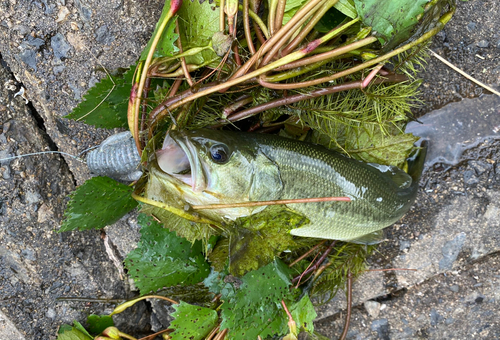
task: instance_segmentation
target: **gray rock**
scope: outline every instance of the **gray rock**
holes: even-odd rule
[[[461,233],[456,236],[453,240],[446,242],[442,248],[442,254],[443,258],[439,262],[439,269],[443,271],[451,269],[457,257],[463,246],[466,239],[466,233]]]
[[[37,71],[37,60],[35,51],[31,49],[26,49],[21,52],[18,56],[26,65],[32,68],[36,71]]]
[[[369,315],[373,318],[377,318],[380,312],[381,305],[380,303],[375,301],[370,300],[364,302],[364,306]]]
[[[107,25],[102,25],[95,31],[96,41],[102,44],[109,45],[115,40],[115,37],[109,31],[109,29]]]
[[[478,42],[477,41],[477,46],[481,48],[485,48],[489,47],[489,42],[486,40],[482,40]]]
[[[60,59],[63,58],[67,58],[68,54],[72,49],[71,45],[69,45],[65,38],[61,33],[58,33],[52,37],[51,40],[51,45],[55,57]]]
[[[379,339],[386,340],[390,340],[390,329],[388,320],[385,318],[382,319],[374,320],[371,325],[371,329],[372,331],[376,331]]]

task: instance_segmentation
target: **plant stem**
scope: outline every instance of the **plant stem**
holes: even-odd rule
[[[294,39],[282,50],[281,55],[283,56],[288,54],[296,48],[305,38],[314,27],[329,9],[335,5],[339,0],[329,0],[322,6],[320,8],[306,25]]]
[[[171,7],[164,20],[160,22],[158,29],[154,37],[147,55],[146,59],[143,64],[140,80],[137,85],[137,89],[135,98],[131,98],[132,102],[129,101],[129,107],[131,106],[128,115],[128,120],[129,128],[135,140],[136,146],[139,154],[142,155],[142,148],[139,136],[139,123],[138,125],[139,108],[141,100],[141,96],[148,73],[149,67],[153,58],[154,53],[164,30],[170,22],[178,8]]]
[[[190,75],[189,71],[187,67],[186,62],[184,57],[181,57],[180,60],[181,61],[181,65],[184,76],[190,87],[192,87],[194,83]],[[177,38],[177,43],[179,50],[179,51],[182,55],[183,52],[182,43],[180,38],[178,40]],[[179,29],[178,20],[176,20],[175,23],[175,30],[176,34],[180,37],[180,31]]]
[[[289,265],[290,268],[302,260],[307,257],[311,254],[317,249],[324,244],[327,240],[323,240],[317,244],[312,248],[298,258],[290,264]]]
[[[327,0],[321,0],[318,4],[310,10],[306,12],[302,13],[301,17],[297,19],[293,26],[289,25],[291,21],[288,22],[279,32],[279,33],[283,32],[280,37],[267,54],[262,61],[262,65],[267,65],[278,52],[281,47],[294,35],[296,31],[300,29],[305,22],[316,12],[321,9],[324,4]],[[295,18],[299,15],[299,11],[293,18]],[[279,35],[277,33],[276,37]]]
[[[387,61],[388,59],[424,42],[429,39],[441,30],[452,14],[453,13],[449,12],[443,15],[434,28],[424,34],[419,38],[411,42],[380,57],[372,59],[349,69],[330,76],[295,84],[295,89],[303,88],[316,85],[334,80],[354,73],[379,63]],[[269,88],[280,90],[289,88],[288,84],[278,84],[272,83]]]
[[[352,275],[350,269],[348,269],[347,288],[346,287],[347,292],[346,293],[347,305],[346,320],[344,326],[344,328],[339,340],[345,340],[349,328],[351,315],[352,303]]]
[[[283,20],[286,4],[286,0],[278,0],[278,4],[276,10],[275,23],[274,27],[275,31],[276,31],[280,30],[282,26]]]
[[[361,81],[354,81],[337,85],[331,87],[314,90],[308,93],[292,95],[261,104],[241,111],[228,117],[228,121],[235,122],[252,116],[264,111],[281,106],[288,105],[298,102],[343,91],[355,89],[361,87]],[[409,78],[403,75],[391,75],[384,78],[379,78],[375,79],[374,84],[377,84],[389,82],[400,82],[405,81]]]
[[[271,0],[269,1],[268,16],[268,27],[270,32],[270,36],[273,36],[276,30],[275,27],[276,12],[279,0]]]
[[[310,57],[304,58],[298,61],[287,64],[274,70],[279,71],[301,67],[314,63],[334,58],[334,57],[339,56],[368,45],[378,40],[374,37],[369,37],[364,39],[363,39],[344,46],[339,47],[335,49],[322,53],[314,55]],[[278,76],[277,74],[272,76],[266,77],[266,81],[270,81],[271,77]]]
[[[249,19],[249,0],[243,0],[243,22],[245,37],[246,41],[251,54],[254,55],[256,52],[252,39],[251,35]]]

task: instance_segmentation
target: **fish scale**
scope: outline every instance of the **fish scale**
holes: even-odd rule
[[[279,166],[280,173],[284,188],[281,199],[321,197],[334,196],[346,196],[351,198],[351,202],[327,202],[296,204],[288,204],[290,208],[308,217],[310,221],[309,225],[302,228],[293,230],[292,234],[299,236],[311,236],[320,235],[324,238],[347,240],[354,240],[357,236],[367,234],[381,229],[399,220],[412,204],[415,197],[418,186],[414,185],[402,190],[394,181],[390,180],[376,168],[368,164],[345,157],[335,152],[319,146],[295,141],[271,137],[261,142],[261,151]]]

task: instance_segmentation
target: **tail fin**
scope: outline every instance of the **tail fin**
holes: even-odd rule
[[[428,140],[422,140],[419,147],[413,152],[407,160],[408,173],[412,178],[412,183],[418,185],[422,172],[423,172],[427,150]]]

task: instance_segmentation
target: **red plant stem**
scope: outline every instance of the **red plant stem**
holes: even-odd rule
[[[178,77],[174,82],[167,95],[167,98],[171,98],[171,97],[175,96],[183,80],[181,77]]]
[[[339,339],[340,340],[345,340],[349,328],[351,315],[352,303],[352,275],[350,270],[348,270],[347,287],[346,300],[347,298],[347,305],[346,318],[343,331]]]
[[[237,110],[246,105],[253,102],[253,98],[247,95],[243,95],[235,100],[233,103],[225,107],[223,110],[222,116],[225,118],[232,114]]]
[[[186,62],[184,56],[180,58],[182,70],[187,82],[188,82],[189,86],[192,87],[194,83],[189,73],[189,71],[187,67]],[[183,52],[182,43],[180,38],[178,39],[177,40],[177,44],[179,49],[179,53],[182,54]],[[176,20],[175,25],[175,30],[176,34],[180,37],[180,32],[178,22],[178,20]]]
[[[361,88],[366,88],[370,83],[376,75],[382,68],[384,65],[385,64],[381,63],[380,64],[376,66],[362,82]]]
[[[236,43],[233,47],[234,58],[237,65],[240,66],[242,65],[241,59],[239,55],[239,52],[237,44]]]
[[[297,12],[289,22],[272,37],[263,44],[257,53],[249,60],[236,72],[233,75],[229,80],[231,80],[240,77],[248,72],[248,71],[258,59],[271,49],[275,43],[281,39],[298,21],[312,9],[323,1],[326,0],[312,0]]]
[[[316,263],[299,276],[294,278],[291,282],[296,283],[300,278],[309,274],[316,270],[322,263],[331,252],[333,249],[337,241],[335,240],[334,239],[322,255],[316,262]]]
[[[284,15],[286,3],[286,0],[278,0],[278,5],[276,9],[275,26],[275,31],[277,31],[281,29]]]
[[[210,84],[205,84],[199,87],[195,87],[188,89],[181,93],[177,95],[166,99],[159,105],[152,110],[150,114],[150,121],[154,121],[160,112],[168,109],[171,105],[180,101],[183,99],[188,97],[199,91],[201,89],[208,89],[214,86],[218,85],[218,83],[208,83]]]
[[[311,10],[305,13],[300,17],[296,21],[293,26],[289,25],[291,21],[285,25],[282,30],[278,31],[277,33],[270,41],[273,39],[277,39],[276,37],[280,36],[279,40],[272,46],[268,45],[273,48],[266,48],[271,51],[269,51],[262,61],[262,66],[267,65],[278,52],[281,47],[285,44],[296,31],[300,29],[303,24],[320,8],[322,7],[327,0],[320,0],[316,6],[316,7],[311,6]],[[294,18],[298,15],[298,11]],[[281,35],[279,34],[284,31]]]
[[[314,55],[310,57],[304,58],[294,62],[292,62],[277,68],[273,71],[280,71],[297,68],[317,62],[326,60],[338,56],[342,55],[351,51],[370,44],[376,41],[378,39],[374,37],[369,37],[347,45],[334,49],[330,51]]]
[[[311,19],[294,39],[282,50],[281,55],[283,56],[288,54],[296,48],[306,37],[309,33],[324,15],[338,0],[330,0],[324,4],[319,9]]]
[[[296,263],[300,262],[300,261],[308,256],[322,245],[328,240],[323,240],[317,244],[312,248],[298,258],[290,264],[289,263],[289,267],[291,267],[295,265]]]
[[[361,85],[361,81],[354,81],[326,88],[318,89],[305,94],[298,94],[285,97],[262,104],[256,106],[251,108],[240,111],[239,112],[228,117],[228,121],[235,122],[249,117],[273,108],[290,104],[339,92],[359,88]],[[403,75],[391,75],[385,78],[378,78],[372,83],[377,84],[389,82],[399,82],[406,81],[407,77]]]
[[[255,47],[252,40],[250,28],[249,15],[249,0],[243,0],[243,21],[245,37],[250,52],[253,56],[256,52]]]

